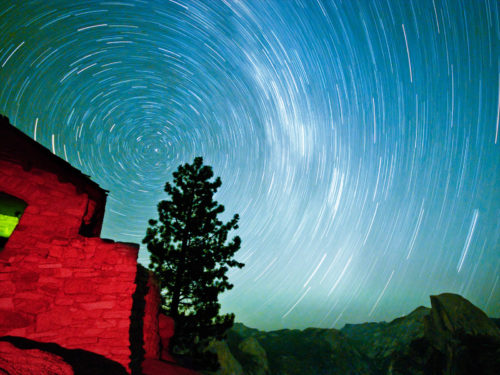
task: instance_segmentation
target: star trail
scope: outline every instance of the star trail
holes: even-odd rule
[[[165,198],[164,185],[178,165],[201,155],[223,182],[216,199],[226,207],[227,218],[239,212],[242,247],[236,258],[247,266],[229,274],[235,288],[221,297],[223,311],[236,313],[236,320],[260,329],[334,327],[366,321],[391,320],[429,302],[428,295],[446,292],[460,293],[491,316],[500,316],[500,16],[500,2],[493,0],[375,0],[371,1],[309,0],[104,1],[80,0],[0,1],[0,112],[10,117],[10,122],[110,191],[102,236],[138,244],[144,236],[148,218],[156,217],[156,202]],[[140,262],[148,264],[147,250],[141,249]]]

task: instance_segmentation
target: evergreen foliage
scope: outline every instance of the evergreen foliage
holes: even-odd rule
[[[245,265],[233,259],[234,254],[240,247],[241,241],[238,235],[228,242],[228,232],[238,228],[237,223],[239,218],[237,214],[225,224],[217,216],[224,212],[224,207],[214,200],[214,194],[221,185],[221,181],[219,177],[212,181],[213,174],[212,167],[204,165],[202,157],[195,157],[193,164],[182,164],[173,175],[173,183],[166,182],[165,191],[170,197],[158,204],[159,220],[150,220],[144,241],[151,255],[150,267],[158,278],[161,286],[162,306],[165,313],[175,320],[175,334],[171,342],[170,351],[182,359],[190,358],[193,367],[213,367],[214,361],[206,351],[207,346],[212,339],[222,339],[234,321],[234,314],[219,315],[218,294],[233,287],[229,282],[226,274],[230,267],[241,268]]]

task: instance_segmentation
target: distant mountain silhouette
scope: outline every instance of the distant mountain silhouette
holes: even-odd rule
[[[218,354],[222,367],[218,372],[206,374],[229,375],[326,375],[334,374],[345,375],[361,374],[366,375],[436,375],[440,374],[453,375],[500,375],[500,319],[489,319],[484,312],[459,295],[447,293],[431,297],[432,308],[419,307],[408,315],[389,322],[354,324],[349,324],[340,330],[312,328],[301,330],[283,330],[264,332],[236,323],[229,333],[226,341],[214,344],[212,349]]]

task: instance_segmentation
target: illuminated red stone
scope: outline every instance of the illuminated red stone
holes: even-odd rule
[[[175,324],[172,318],[167,316],[163,314],[159,314],[159,331],[161,343],[161,351],[160,358],[163,360],[173,362],[174,359],[169,352],[169,345],[171,337],[174,335]]]
[[[0,253],[0,336],[19,336],[39,342],[52,342],[68,349],[80,349],[99,354],[121,364],[130,372],[131,354],[130,329],[133,304],[132,296],[138,287],[136,283],[138,245],[115,242],[99,238],[106,202],[106,192],[79,171],[10,125],[5,117],[0,116],[0,192],[22,200],[27,204],[17,226]],[[144,303],[142,331],[144,355],[157,370],[156,374],[196,374],[177,366],[165,365],[159,360],[161,347],[161,358],[173,361],[166,349],[174,328],[173,321],[159,313],[160,298],[157,284],[150,273]]]
[[[34,349],[28,350],[22,350],[7,342],[0,342],[0,369],[3,369],[2,373],[14,375],[32,374],[43,375],[51,375],[55,374],[62,375],[70,375],[74,374],[71,366],[64,362],[62,358],[53,354]]]

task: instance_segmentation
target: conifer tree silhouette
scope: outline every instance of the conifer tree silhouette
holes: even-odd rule
[[[163,311],[175,320],[175,334],[171,341],[170,351],[186,364],[196,368],[217,368],[215,355],[205,351],[212,339],[223,339],[226,331],[234,324],[234,314],[219,315],[218,294],[233,287],[229,282],[226,274],[230,267],[241,268],[245,265],[233,259],[234,254],[240,247],[241,241],[238,235],[228,242],[228,232],[238,228],[237,222],[240,218],[237,214],[225,224],[217,216],[224,211],[224,207],[214,200],[213,196],[221,184],[220,178],[210,181],[213,176],[212,168],[203,164],[202,157],[196,157],[193,163],[180,165],[173,175],[173,183],[166,182],[165,191],[170,197],[158,203],[158,220],[149,220],[149,227],[143,240],[151,255],[150,267],[160,281]]]

